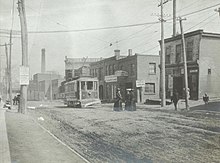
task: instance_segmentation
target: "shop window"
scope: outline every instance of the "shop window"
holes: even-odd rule
[[[150,93],[155,94],[155,83],[145,83],[145,93]]]
[[[156,63],[149,63],[149,73],[152,74],[156,74]]]

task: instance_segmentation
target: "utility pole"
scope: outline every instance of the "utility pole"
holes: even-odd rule
[[[183,55],[184,69],[184,73],[185,89],[185,100],[186,110],[189,110],[188,99],[189,98],[188,95],[189,97],[188,90],[189,92],[188,87],[188,80],[187,65],[186,53],[185,42],[183,28],[182,24],[182,20],[187,20],[185,19],[181,19],[183,18],[179,17],[180,26],[182,39],[182,47]]]
[[[22,53],[22,66],[26,68],[28,68],[28,40],[27,27],[26,20],[25,7],[24,0],[18,0],[18,9],[20,18],[21,30],[21,35]],[[20,91],[20,99],[18,112],[21,113],[25,114],[27,106],[27,84],[21,84]]]
[[[7,46],[12,44],[7,44],[5,43],[4,45],[0,45],[0,46],[4,46],[5,47],[6,61],[6,99],[9,100],[7,99],[11,96],[9,95],[10,93],[9,84],[8,86],[9,82],[9,73],[10,75],[9,68],[9,62],[8,51],[8,47]]]
[[[9,68],[8,55],[8,50],[6,42],[4,46],[5,46],[6,61],[6,83],[7,81],[6,86],[6,100],[8,100],[9,94],[9,88],[8,90],[9,86],[8,88],[9,84],[8,86],[9,81],[8,83],[9,79]]]
[[[176,0],[173,0],[173,37],[177,36],[176,35]]]
[[[161,80],[160,79],[161,83],[161,107],[164,107],[166,104],[166,99],[165,84],[165,57],[164,50],[165,52],[164,43],[164,21],[165,21],[163,17],[164,17],[163,14],[164,14],[163,11],[163,4],[167,3],[170,0],[167,0],[163,2],[163,0],[161,0],[161,3],[157,6],[159,7],[160,5],[161,9],[161,19],[160,17],[161,25],[161,49],[160,58],[161,62],[160,60],[161,70],[161,78],[160,76]]]
[[[9,100],[12,107],[13,102],[12,104],[12,77],[11,73],[12,75],[11,70],[11,61],[12,47],[12,29],[10,32],[9,48],[9,53],[8,68],[8,74],[9,88]]]

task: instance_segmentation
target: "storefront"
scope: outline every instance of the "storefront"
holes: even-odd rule
[[[180,67],[176,67],[168,68],[166,70],[166,93],[167,91],[166,97],[169,98],[172,96],[174,90],[177,90],[180,96],[180,98],[185,98],[184,90],[185,86],[184,74],[184,70],[183,66],[178,66]],[[199,73],[199,69],[197,65],[191,65],[190,67],[189,65],[187,70],[188,76],[188,87],[190,90],[190,99],[193,100],[197,100],[198,98],[198,83]]]

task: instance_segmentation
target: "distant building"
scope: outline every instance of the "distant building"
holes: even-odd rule
[[[100,61],[96,62],[90,64],[90,74],[94,77],[98,77],[99,81],[99,96],[101,100],[112,101],[114,100],[116,93],[116,89],[120,87],[122,94],[124,98],[125,96],[126,89],[134,89],[134,93],[136,98],[138,102],[143,102],[147,99],[159,99],[159,73],[160,75],[158,64],[159,66],[159,55],[144,55],[138,54],[132,55],[130,49],[127,56],[120,56],[120,50],[115,50],[115,55],[112,57],[104,59]]]
[[[211,97],[220,97],[220,63],[219,65],[220,59],[220,34],[204,32],[203,30],[197,30],[192,32],[187,33],[184,35],[185,39],[186,49],[187,69],[188,75],[188,85],[190,89],[190,99],[197,99],[201,98],[206,92]],[[177,35],[177,36],[165,39],[165,48],[166,82],[166,87],[167,97],[172,96],[173,89],[176,89],[183,98],[184,79],[183,58],[181,39],[181,35]]]
[[[100,58],[83,58],[85,57],[81,58],[67,58],[67,55],[65,58],[65,80],[68,81],[72,79],[75,75],[74,73],[76,72],[73,70],[79,69],[81,67],[85,66],[89,66],[90,64],[91,63],[96,62],[102,59]]]
[[[33,76],[33,81],[32,79],[29,83],[28,90],[28,100],[50,100],[52,97],[53,101],[54,99],[58,99],[59,95],[59,91],[58,93],[59,87],[60,85],[63,80],[63,78],[59,75],[54,72],[47,72],[43,73],[38,73]]]

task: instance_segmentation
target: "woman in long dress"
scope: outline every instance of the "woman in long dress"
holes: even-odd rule
[[[116,111],[121,111],[122,109],[122,96],[120,92],[120,90],[118,87],[116,94],[116,101],[115,101],[113,110]]]

